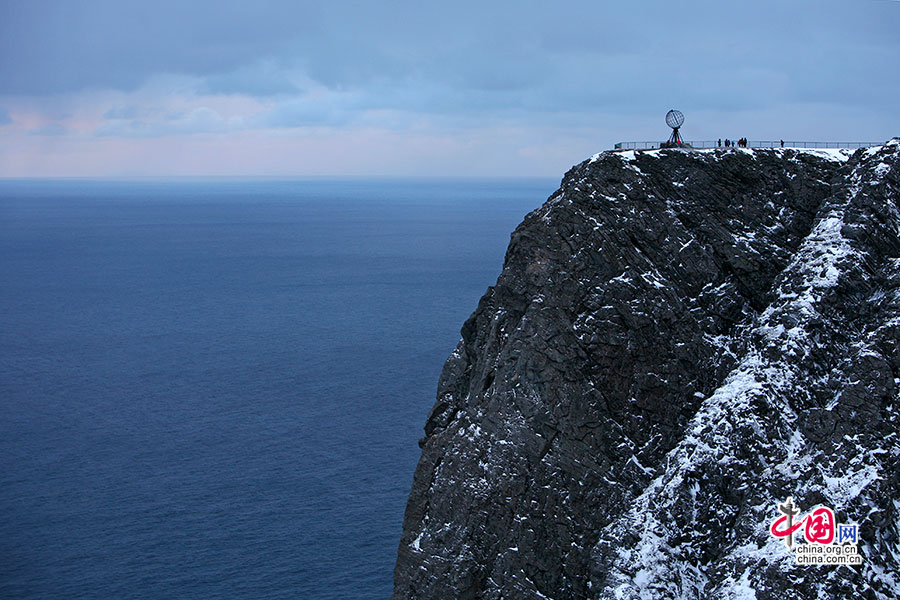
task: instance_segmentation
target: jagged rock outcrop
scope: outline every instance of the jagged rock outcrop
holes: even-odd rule
[[[427,419],[395,570],[395,599],[529,599],[897,598],[900,593],[900,414],[900,139],[880,147],[842,153],[774,149],[602,153],[568,171],[558,191],[513,232],[502,273],[462,329],[462,339],[440,375],[437,401]],[[789,495],[802,507],[833,506],[840,522],[859,523],[861,566],[797,566],[781,541],[768,533],[777,507]]]

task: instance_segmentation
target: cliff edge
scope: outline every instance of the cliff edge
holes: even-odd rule
[[[502,273],[462,328],[462,338],[441,372],[436,402],[427,419],[395,569],[394,599],[535,599],[900,598],[900,397],[900,139],[851,153],[781,149],[602,153],[570,169],[557,191],[513,232]],[[860,565],[796,565],[794,553],[769,530],[788,496],[805,514],[818,505],[833,508],[838,523],[857,523]]]

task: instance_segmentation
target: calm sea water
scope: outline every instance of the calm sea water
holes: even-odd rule
[[[404,507],[419,451],[416,442],[433,399],[440,367],[458,340],[460,327],[499,272],[511,229],[554,190],[557,181],[188,181],[170,182],[0,181],[0,598],[229,598],[386,599],[390,593]]]

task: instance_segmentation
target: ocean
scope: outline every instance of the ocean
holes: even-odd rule
[[[557,180],[213,180],[192,179],[168,181],[0,180],[0,598],[119,598],[388,599],[404,509],[419,451],[417,445],[443,363],[458,341],[460,327],[499,273],[511,230],[557,188]]]

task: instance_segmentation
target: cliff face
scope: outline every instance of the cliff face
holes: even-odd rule
[[[846,154],[791,150],[671,151],[601,154],[569,170],[556,193],[513,232],[502,273],[462,329],[462,339],[442,370],[437,401],[427,419],[395,570],[395,599],[538,598],[895,598],[900,596],[900,440],[900,191],[900,139],[883,146]],[[861,567],[800,565],[768,528],[788,495],[805,511],[821,504],[833,507],[840,523],[859,523]]]

